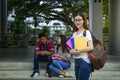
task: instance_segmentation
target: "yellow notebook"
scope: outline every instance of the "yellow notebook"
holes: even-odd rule
[[[85,37],[75,37],[74,39],[74,43],[75,49],[81,49],[87,47],[87,38]],[[82,53],[80,54],[86,54],[86,52]]]

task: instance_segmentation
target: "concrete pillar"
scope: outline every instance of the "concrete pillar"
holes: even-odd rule
[[[2,43],[1,40],[1,0],[0,0],[0,48],[2,44],[1,43]]]
[[[7,43],[6,41],[7,41],[6,35],[7,31],[7,0],[0,0],[0,47],[6,47]]]
[[[110,7],[109,5],[110,13],[110,25],[109,38],[109,53],[113,55],[120,55],[120,0],[110,0]]]
[[[0,36],[1,34],[1,11],[2,13],[1,8],[1,0],[0,1]],[[0,38],[1,40],[1,35]]]
[[[2,18],[1,22],[2,26],[1,24],[1,34],[4,35],[7,33],[7,0],[1,0],[1,20]]]
[[[103,16],[102,17],[103,13],[103,8],[102,10],[103,6],[102,8],[103,3],[102,5],[103,1],[104,0],[89,0],[89,25],[90,29],[97,38],[101,40],[103,39],[103,25],[102,18]]]

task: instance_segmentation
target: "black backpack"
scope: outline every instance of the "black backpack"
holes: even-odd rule
[[[104,42],[102,42],[94,36],[92,32],[90,30],[91,34],[93,40],[94,50],[89,52],[88,55],[91,62],[93,71],[96,70],[98,70],[104,67],[105,63],[107,59],[107,52],[105,48],[105,45],[102,43]],[[86,29],[83,33],[83,36],[86,36]]]

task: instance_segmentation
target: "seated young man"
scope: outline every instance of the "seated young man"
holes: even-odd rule
[[[34,71],[32,75],[30,76],[33,77],[38,77],[39,75],[39,61],[43,61],[47,59],[46,75],[47,77],[51,77],[50,72],[49,65],[50,65],[52,61],[51,56],[52,53],[54,53],[54,46],[55,48],[54,43],[52,40],[48,40],[45,34],[43,33],[41,33],[38,35],[39,39],[36,43],[35,49],[34,60]]]

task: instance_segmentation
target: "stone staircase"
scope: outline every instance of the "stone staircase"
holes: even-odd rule
[[[44,76],[46,63],[41,63],[39,64],[43,66],[40,66],[40,75],[37,79],[36,77],[35,79],[30,77],[31,73],[32,75],[33,69],[33,62],[34,50],[34,46],[30,46],[26,48],[0,48],[0,80],[75,80],[75,77],[71,78],[59,78],[55,76],[51,78],[48,78]],[[104,67],[104,68],[98,71],[94,71],[91,75],[90,79],[93,80],[120,80],[120,55],[116,56],[117,55],[109,55],[108,58],[107,62]],[[72,64],[70,68],[66,70],[68,72],[73,74],[74,76],[74,62],[72,59]]]
[[[44,76],[46,63],[41,63],[39,64],[43,66],[40,66],[40,76],[37,78],[31,78],[30,75],[32,74],[33,70],[33,62],[31,61],[22,62],[20,61],[21,62],[17,61],[4,61],[0,62],[0,80],[75,80],[75,77],[71,78],[58,78],[57,76],[51,77],[53,78],[48,78]],[[118,62],[107,61],[106,65],[105,63],[104,69],[103,67],[102,69],[98,71],[94,71],[91,75],[90,79],[93,80],[120,80],[120,64],[119,60]],[[74,63],[72,60],[72,64],[70,68],[66,70],[68,73],[72,73],[74,76]]]

